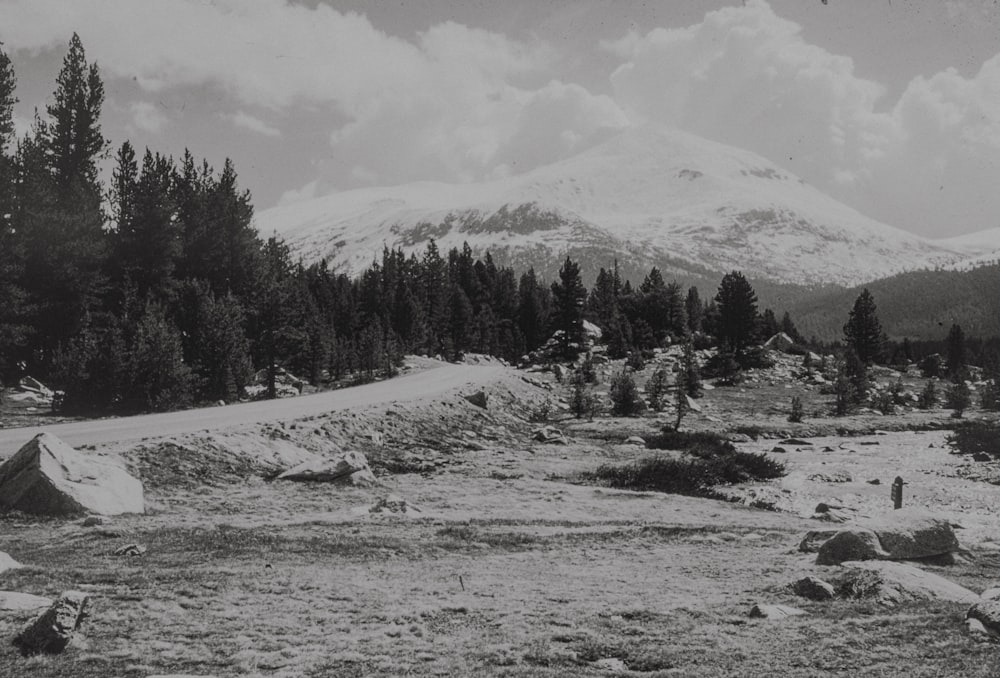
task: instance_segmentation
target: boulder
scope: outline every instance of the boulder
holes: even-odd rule
[[[701,406],[692,398],[687,395],[685,397],[687,406],[692,412],[700,413],[702,410]]]
[[[835,591],[834,586],[814,576],[807,576],[791,584],[792,588],[795,593],[801,597],[816,601],[823,601],[835,598]]]
[[[841,592],[855,591],[855,597],[870,598],[885,604],[893,604],[914,600],[941,600],[954,602],[971,603],[978,600],[979,596],[970,590],[940,576],[923,570],[914,565],[906,563],[881,561],[875,562],[843,562],[844,573],[839,586]],[[859,587],[855,582],[864,582]]]
[[[793,339],[783,332],[779,332],[768,339],[763,345],[765,349],[784,352],[796,344]]]
[[[89,597],[85,592],[69,591],[63,593],[48,609],[25,628],[14,641],[25,655],[46,654],[56,654],[63,651],[85,618]]]
[[[812,443],[806,440],[795,438],[788,438],[778,442],[782,445],[801,446],[812,446]]]
[[[466,400],[475,406],[483,409],[487,409],[487,396],[485,392],[480,390],[472,394],[464,396]]]
[[[823,544],[837,534],[837,530],[809,530],[799,544],[799,551],[806,553],[813,553],[817,552]]]
[[[10,591],[0,591],[0,611],[30,611],[49,607],[53,601],[49,598],[25,593]]]
[[[355,451],[348,451],[330,459],[321,459],[304,462],[280,474],[276,479],[283,480],[325,482],[348,484],[358,486],[368,486],[376,484],[376,479],[364,455]]]
[[[896,511],[892,514],[868,521],[862,526],[841,531],[820,548],[816,563],[823,565],[837,564],[849,560],[904,560],[933,559],[944,564],[951,560],[948,556],[959,550],[959,543],[950,522],[915,512]]]
[[[967,619],[975,620],[981,623],[985,630],[993,634],[1000,634],[1000,600],[987,600],[977,602],[968,610],[966,615]]]
[[[927,558],[955,552],[959,550],[959,542],[950,522],[917,512],[909,512],[900,510],[866,523],[866,525],[876,533],[883,549],[889,554],[889,559],[900,560]]]
[[[369,513],[383,513],[398,514],[421,513],[420,509],[397,495],[391,494],[385,497],[380,497],[369,509]]]
[[[0,574],[8,570],[14,569],[22,567],[22,565],[13,559],[11,556],[4,552],[0,552]]]
[[[642,447],[646,447],[646,442],[642,437],[638,436],[629,436],[624,442],[624,444],[633,445],[637,445]]]
[[[849,472],[843,471],[836,471],[834,472],[816,473],[808,476],[808,480],[815,482],[832,483],[847,483],[852,482],[853,479]]]
[[[116,463],[105,457],[84,454],[75,450],[50,433],[40,433],[0,466],[0,507],[34,514],[57,515],[88,513],[111,515],[126,513],[140,513],[144,511],[143,488],[141,482]]]
[[[545,426],[532,431],[532,438],[536,441],[543,443],[555,443],[560,444],[565,442],[562,432],[558,429],[551,426]]]
[[[755,604],[751,609],[749,615],[752,618],[756,618],[772,620],[780,620],[795,616],[805,615],[807,612],[791,606],[776,604]]]
[[[873,531],[862,529],[841,530],[820,546],[817,553],[816,563],[820,565],[837,565],[846,561],[878,560],[888,557],[888,553],[882,550],[878,537]]]

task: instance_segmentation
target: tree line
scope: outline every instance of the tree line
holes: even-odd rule
[[[567,258],[551,285],[530,269],[520,274],[464,247],[443,254],[432,241],[420,255],[389,248],[357,278],[331,271],[325,261],[305,267],[277,237],[262,238],[253,225],[253,204],[230,159],[218,171],[186,150],[179,160],[145,148],[141,153],[127,141],[112,151],[99,125],[105,92],[97,65],[88,61],[80,39],[73,35],[45,113],[36,113],[30,132],[18,138],[13,125],[16,79],[10,59],[0,50],[0,379],[8,382],[28,372],[64,393],[61,406],[66,412],[130,412],[171,409],[197,401],[236,400],[255,378],[276,396],[278,370],[283,367],[317,385],[364,380],[394,373],[406,352],[455,358],[472,351],[516,361],[543,346],[555,333],[558,358],[573,359],[583,345],[584,319],[601,327],[613,358],[646,351],[681,338],[723,343],[741,357],[755,339],[782,330],[801,340],[787,312],[780,321],[770,309],[759,313],[753,289],[740,273],[727,274],[717,296],[703,301],[696,286],[685,290],[653,268],[637,286],[619,276],[617,265],[600,272],[591,290],[583,284],[578,263]],[[102,184],[97,164],[113,152],[114,167],[109,184]]]

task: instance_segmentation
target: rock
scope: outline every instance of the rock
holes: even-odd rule
[[[134,543],[125,545],[118,548],[114,551],[114,555],[119,556],[138,557],[144,555],[147,550],[145,546]]]
[[[845,523],[855,518],[855,510],[841,505],[821,502],[815,508],[814,513],[811,517],[816,520],[821,520],[826,522],[841,523]]]
[[[976,603],[967,611],[966,618],[976,620],[980,622],[986,630],[992,634],[1000,634],[1000,600],[984,600]]]
[[[642,447],[646,447],[646,442],[642,437],[638,436],[629,436],[624,442],[624,444],[633,445],[637,445]]]
[[[69,591],[63,593],[47,610],[24,629],[14,641],[25,655],[44,654],[56,654],[62,652],[85,618],[89,597],[85,592]]]
[[[779,444],[783,445],[798,446],[812,446],[811,442],[805,440],[794,438],[790,438],[779,441]]]
[[[836,565],[846,561],[853,561],[876,560],[888,557],[888,553],[882,550],[878,537],[873,531],[862,529],[852,529],[837,532],[833,537],[822,544],[818,550],[816,563],[820,565]]]
[[[813,553],[818,552],[819,548],[827,541],[837,534],[837,530],[810,530],[800,542],[798,549],[802,552],[809,553]]]
[[[733,433],[728,435],[728,440],[733,443],[748,443],[752,442],[752,438],[748,435],[743,433]]]
[[[143,488],[141,482],[127,473],[122,467],[107,458],[78,452],[50,433],[40,433],[0,466],[0,507],[33,514],[64,515],[87,512],[106,515],[129,513],[140,513],[144,511]]]
[[[771,453],[775,453],[784,454],[788,451],[784,448],[779,446],[774,446],[770,451]]]
[[[838,587],[841,592],[855,591],[853,597],[871,598],[881,603],[890,604],[913,600],[940,600],[956,602],[971,603],[978,600],[977,594],[949,580],[908,563],[880,561],[876,562],[843,562],[844,574]]]
[[[621,659],[615,658],[602,658],[591,663],[591,666],[609,672],[624,672],[628,670],[627,666]]]
[[[478,391],[475,393],[464,396],[466,400],[477,407],[484,409],[487,409],[487,396],[484,391]]]
[[[322,459],[304,462],[280,474],[276,479],[283,480],[323,482],[329,482],[362,486],[368,486],[376,484],[376,479],[364,455],[355,451],[348,451],[337,456],[332,459]]]
[[[14,569],[22,567],[22,565],[13,559],[11,556],[4,552],[0,552],[0,574],[8,570]]]
[[[692,398],[686,395],[685,397],[688,408],[693,412],[700,413],[702,410],[701,406]]]
[[[752,618],[756,618],[772,620],[779,620],[786,619],[790,617],[805,615],[806,612],[797,608],[785,605],[775,604],[755,604],[751,609],[749,615]]]
[[[545,426],[532,431],[532,438],[536,441],[544,443],[565,443],[565,440],[561,431],[553,426]]]
[[[420,509],[397,495],[391,494],[385,497],[380,497],[373,506],[369,509],[369,513],[386,513],[397,514],[420,513]]]
[[[866,526],[875,531],[884,550],[889,553],[889,558],[895,560],[904,560],[930,557],[959,551],[959,543],[951,523],[945,520],[938,519],[920,512],[899,510],[868,522]]]
[[[597,340],[601,339],[603,332],[600,327],[590,321],[584,320],[583,323],[583,328],[585,333],[590,339]]]
[[[100,516],[89,516],[83,520],[82,525],[84,527],[91,527],[96,526],[103,525],[104,521]]]
[[[849,473],[841,471],[837,472],[827,473],[818,473],[808,476],[808,480],[816,482],[835,483],[847,483],[852,482],[853,478]]]
[[[1000,600],[1000,588],[993,587],[984,591],[980,595],[980,599],[985,601],[992,600]]]
[[[25,593],[9,591],[0,591],[0,611],[27,611],[45,608],[51,606],[53,601],[49,598]]]
[[[872,479],[866,482],[869,484],[874,485],[880,485],[880,479],[875,478],[877,479]]]
[[[967,618],[965,621],[966,627],[970,634],[977,636],[987,636],[991,635],[989,632],[980,620],[973,618]]]
[[[807,576],[791,584],[792,588],[795,593],[801,597],[816,601],[823,601],[835,598],[835,589],[831,584],[813,576]]]
[[[849,560],[907,560],[936,558],[957,552],[959,544],[953,528],[949,522],[916,512],[897,511],[874,520],[869,520],[861,527],[842,531],[822,546],[817,557],[817,564],[835,564]]]

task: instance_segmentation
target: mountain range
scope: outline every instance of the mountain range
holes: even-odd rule
[[[398,186],[355,189],[277,207],[258,213],[257,226],[262,235],[278,234],[306,264],[325,259],[335,270],[357,275],[381,255],[384,246],[420,253],[433,238],[443,252],[468,242],[477,255],[489,250],[497,262],[523,268],[530,266],[551,278],[567,254],[580,262],[587,276],[618,259],[626,275],[638,275],[656,264],[666,275],[686,280],[718,279],[719,274],[736,268],[754,280],[781,285],[848,287],[905,272],[939,268],[968,269],[1000,258],[1000,229],[944,240],[929,240],[877,221],[836,200],[759,155],[679,131],[642,127],[607,133],[601,141],[573,157],[511,177],[466,184],[419,182]]]

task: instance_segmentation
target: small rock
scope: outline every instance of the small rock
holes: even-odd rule
[[[391,494],[385,497],[379,498],[373,506],[369,510],[370,513],[385,513],[400,514],[417,513],[421,512],[419,508],[409,503],[405,499],[393,494]]]
[[[15,569],[23,566],[5,552],[0,552],[0,574],[8,570]]]
[[[837,530],[810,530],[801,541],[799,545],[799,551],[807,553],[813,553],[818,552],[819,548],[827,541],[837,534]]]
[[[118,548],[114,551],[114,555],[119,556],[138,557],[144,555],[147,550],[145,546],[133,543]]]
[[[628,668],[622,660],[617,658],[603,658],[593,662],[591,665],[596,668],[609,672],[624,672],[628,670]]]
[[[769,451],[772,453],[778,453],[783,454],[788,452],[785,448],[779,446],[775,446]]]
[[[805,615],[806,612],[797,608],[785,605],[775,604],[755,604],[751,609],[749,614],[750,618],[756,618],[772,620],[780,620],[795,616]]]
[[[808,476],[808,480],[816,482],[835,483],[847,483],[852,482],[853,478],[849,473],[841,471],[840,472],[824,473],[818,473]]]
[[[996,600],[1000,599],[1000,588],[993,587],[984,591],[980,594],[980,599],[985,601],[992,600]]]
[[[50,606],[53,601],[49,598],[25,593],[10,591],[0,591],[0,610],[5,611],[17,611],[41,609]]]
[[[778,442],[782,445],[799,446],[812,446],[811,442],[805,440],[794,438],[790,438]]]
[[[25,655],[44,654],[56,654],[62,652],[68,644],[86,616],[86,608],[90,597],[85,593],[74,591],[64,592],[44,613],[25,628],[14,641]]]
[[[968,632],[975,636],[989,636],[990,633],[980,620],[972,617],[965,619],[965,622]]]
[[[464,396],[466,400],[477,407],[484,409],[487,409],[487,396],[484,391],[477,391],[479,392]]]
[[[867,480],[868,484],[875,485],[880,485],[880,479],[876,478],[868,481]]]
[[[801,597],[816,601],[822,601],[834,599],[835,593],[835,589],[831,584],[813,576],[807,576],[793,583],[792,587],[794,592]]]
[[[81,526],[88,527],[98,526],[104,524],[103,520],[100,516],[92,515],[84,519]]]
[[[846,561],[858,561],[875,560],[887,558],[888,554],[884,551],[875,532],[863,529],[853,529],[840,531],[820,546],[817,555],[816,563],[820,565],[837,565]]]
[[[644,447],[646,446],[646,441],[642,437],[638,436],[629,436],[624,442],[624,444],[632,445],[636,445]]]

